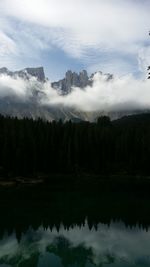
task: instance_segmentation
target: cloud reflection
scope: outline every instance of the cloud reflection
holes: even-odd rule
[[[140,229],[138,227],[132,228],[127,228],[121,223],[112,223],[109,227],[100,223],[98,226],[98,230],[93,229],[90,231],[86,222],[84,227],[76,227],[66,230],[61,225],[59,233],[55,228],[51,231],[48,227],[47,231],[41,226],[36,232],[31,228],[22,236],[19,244],[14,233],[10,237],[6,234],[0,242],[0,267],[4,266],[3,263],[13,267],[19,266],[18,261],[21,263],[32,262],[34,257],[36,266],[45,266],[44,262],[47,260],[49,262],[53,261],[58,263],[52,266],[65,266],[64,261],[79,264],[76,266],[82,266],[79,261],[85,262],[85,266],[89,261],[90,266],[103,266],[103,264],[116,264],[112,266],[120,266],[119,264],[123,263],[127,266],[141,266],[137,265],[143,262],[145,267],[150,265],[150,254],[149,250],[150,244],[150,233]]]

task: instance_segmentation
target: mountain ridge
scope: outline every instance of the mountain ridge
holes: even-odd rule
[[[40,89],[45,83],[49,81],[45,76],[44,69],[43,67],[31,68],[26,68],[22,70],[12,72],[5,67],[2,68],[0,68],[0,75],[7,75],[15,79],[18,77],[26,81],[31,80],[35,81],[29,88],[30,98],[29,96],[27,100],[23,98],[23,100],[16,95],[9,95],[5,97],[0,97],[0,114],[7,116],[22,118],[26,117],[35,119],[40,118],[49,121],[62,119],[64,121],[70,120],[75,121],[96,121],[98,117],[103,115],[107,115],[111,117],[111,119],[116,119],[126,115],[141,113],[141,110],[120,110],[111,112],[103,111],[85,111],[69,106],[71,107],[56,104],[52,105],[41,104],[41,97],[46,97],[45,92]],[[109,80],[113,79],[113,75],[108,73],[104,74],[100,71],[92,74],[88,77],[87,71],[84,70],[78,73],[68,70],[64,78],[58,81],[51,83],[52,88],[57,91],[58,95],[64,96],[70,94],[74,86],[84,90],[85,87],[90,86],[92,90],[92,85],[94,81],[94,78],[97,73],[101,75],[105,76],[105,80],[109,82]],[[36,83],[37,79],[38,83]]]
[[[28,67],[21,70],[15,71],[11,71],[5,67],[0,68],[0,74],[8,75],[9,76],[15,78],[19,77],[20,78],[29,80],[27,79],[30,79],[32,77],[37,78],[37,80],[41,82],[45,82],[46,79],[44,71],[44,69],[41,65],[41,67],[31,68]]]
[[[79,72],[79,73],[69,70],[65,73],[65,77],[57,81],[52,82],[51,84],[52,88],[57,90],[60,94],[65,95],[71,93],[73,87],[78,87],[82,89],[86,87],[87,86],[92,86],[93,84],[93,79],[95,75],[95,74],[99,73],[101,75],[105,75],[107,80],[113,79],[113,75],[108,73],[104,74],[100,71],[95,72],[90,75],[89,76],[86,70],[83,70]],[[44,68],[41,66],[42,67],[30,68],[28,67],[21,70],[15,71],[11,71],[5,67],[0,68],[0,75],[4,74],[14,78],[18,77],[23,79],[28,80],[31,78],[36,78],[37,80],[38,81],[43,83],[50,80],[45,76]]]

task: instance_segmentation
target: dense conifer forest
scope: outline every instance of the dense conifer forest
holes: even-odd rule
[[[0,177],[7,177],[5,178],[20,176],[26,177],[31,176],[58,174],[64,175],[69,174],[80,175],[84,174],[93,175],[108,175],[117,174],[146,175],[150,175],[150,114],[142,114],[140,115],[128,116],[115,121],[110,121],[109,117],[104,116],[99,118],[96,123],[84,122],[74,123],[70,121],[63,123],[60,121],[47,122],[40,119],[34,120],[25,118],[21,120],[14,118],[0,116]]]

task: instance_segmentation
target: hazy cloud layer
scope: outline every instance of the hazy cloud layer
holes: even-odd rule
[[[140,70],[146,69],[146,65],[150,58],[148,34],[150,22],[149,9],[150,11],[150,2],[146,0],[141,1],[137,0],[83,0],[21,0],[0,0],[0,21],[1,25],[0,40],[0,56],[1,64],[8,63],[9,66],[14,66],[18,68],[25,63],[29,63],[31,59],[35,62],[42,57],[42,51],[50,51],[54,46],[63,51],[68,55],[75,59],[79,59],[86,64],[89,69],[96,69],[96,67],[106,68],[120,74],[139,71],[134,69],[135,63],[138,69],[138,61]],[[49,65],[53,64],[49,61]]]
[[[97,73],[94,77],[93,82],[93,87],[88,86],[83,89],[77,88],[73,88],[72,92],[66,96],[60,96],[48,85],[50,84],[45,84],[44,90],[46,94],[46,99],[42,99],[41,102],[43,104],[59,104],[70,107],[74,107],[80,110],[87,111],[116,111],[123,110],[150,109],[150,80],[137,80],[132,76],[125,76],[121,78],[117,77],[107,82],[107,76]]]
[[[111,80],[107,81],[107,75],[103,75],[99,73],[96,73],[93,79],[93,83],[92,87],[88,85],[85,89],[77,88],[72,88],[72,92],[70,94],[63,96],[59,94],[57,90],[53,89],[50,82],[40,83],[34,77],[26,81],[18,77],[14,78],[4,75],[0,75],[0,97],[2,98],[8,96],[14,96],[20,99],[20,101],[29,101],[35,94],[38,90],[38,96],[37,100],[39,103],[39,105],[51,106],[55,106],[59,105],[84,111],[108,111],[133,110],[140,109],[138,110],[150,109],[150,80],[137,80],[132,76],[125,76],[121,78],[117,77]]]

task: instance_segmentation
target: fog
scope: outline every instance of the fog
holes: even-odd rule
[[[65,106],[74,107],[81,110],[86,111],[108,111],[133,109],[141,109],[150,108],[150,80],[137,80],[132,76],[130,75],[119,78],[118,76],[113,79],[108,81],[107,76],[97,73],[94,77],[93,82],[93,87],[88,86],[83,89],[77,88],[73,88],[71,93],[66,96],[60,96],[52,91],[54,90],[47,84],[44,85],[47,98],[42,100],[42,104],[46,103],[47,104],[60,104]]]
[[[44,83],[39,82],[34,78],[27,80],[22,79],[18,77],[14,78],[6,75],[0,75],[0,98],[8,97],[11,96],[15,97],[21,101],[30,101],[34,97],[39,105],[46,106],[63,106],[67,108],[74,108],[78,110],[85,111],[105,111],[112,112],[110,111],[129,110],[144,110],[150,108],[150,79],[142,80],[136,79],[131,75],[120,77],[115,77],[109,81],[107,75],[103,75],[100,73],[96,73],[93,78],[93,86],[88,86],[82,89],[80,88],[72,88],[72,92],[67,95],[61,95],[60,92],[52,88],[49,80]]]

